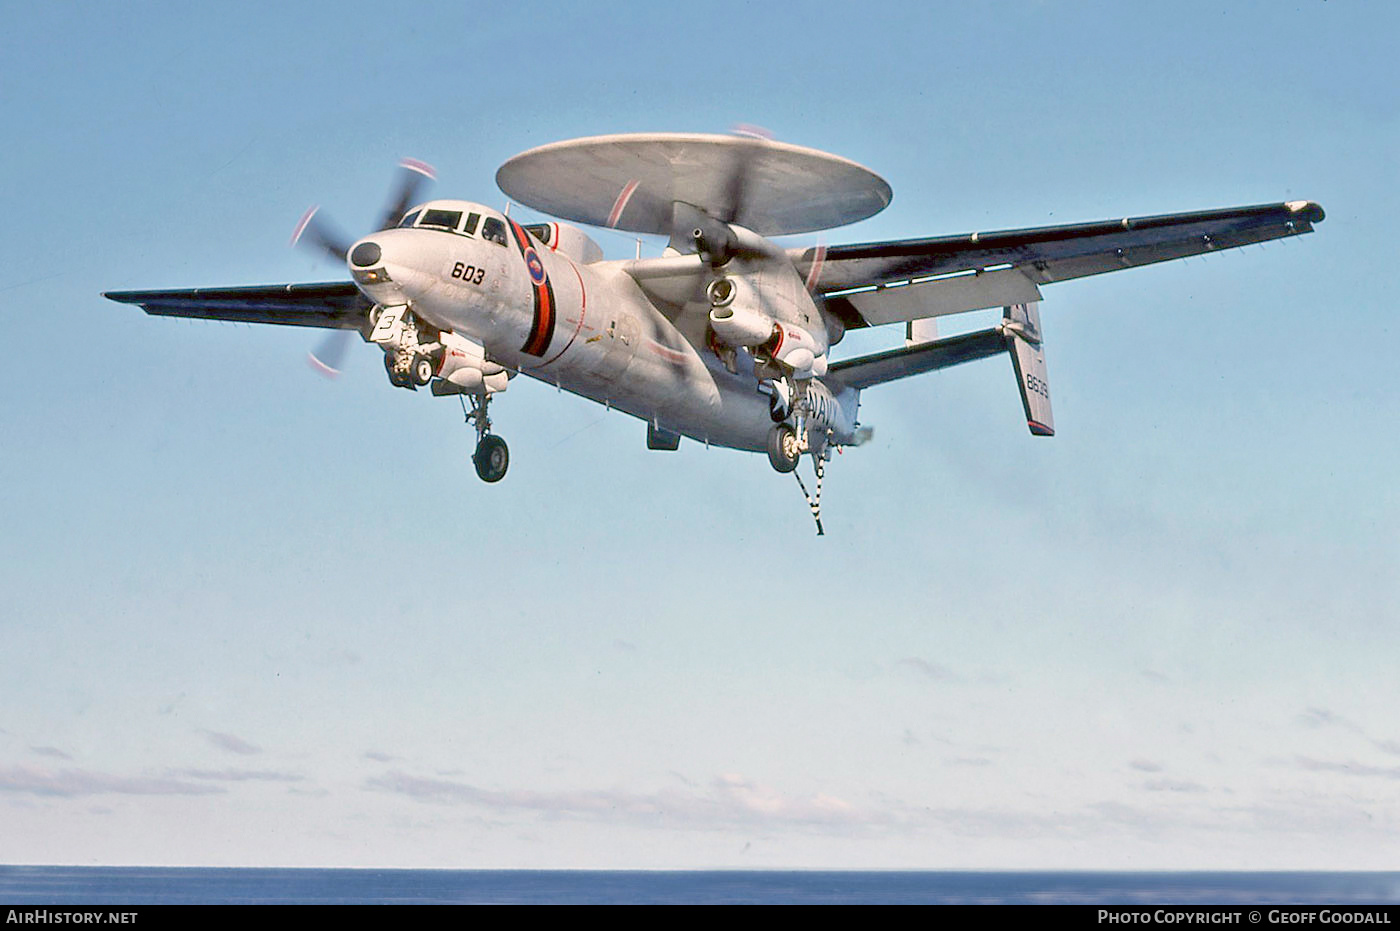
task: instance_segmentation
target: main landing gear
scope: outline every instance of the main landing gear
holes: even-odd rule
[[[484,391],[471,395],[461,395],[464,414],[467,422],[475,427],[478,439],[472,460],[479,478],[488,483],[498,482],[505,476],[509,463],[509,451],[506,443],[501,437],[490,433],[491,423],[487,411],[490,399],[490,393]],[[469,411],[466,403],[469,396],[471,406]]]
[[[796,470],[802,451],[802,445],[794,429],[786,423],[779,423],[769,431],[767,451],[771,466],[779,473],[788,473]]]
[[[820,500],[826,463],[832,448],[829,431],[813,437],[803,405],[799,405],[793,423],[778,423],[768,432],[767,451],[770,463],[777,472],[793,474],[809,507],[819,536],[824,534],[820,513]],[[811,453],[816,481],[814,494],[809,494],[801,476],[796,470],[803,453]]]
[[[502,479],[506,473],[509,462],[509,456],[507,444],[501,437],[488,434],[481,438],[472,457],[478,475],[484,482],[493,483]]]

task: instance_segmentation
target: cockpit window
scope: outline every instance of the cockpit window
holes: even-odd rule
[[[528,225],[523,228],[533,235],[544,245],[549,245],[551,236],[551,224],[544,224]]]
[[[404,217],[398,225],[401,228],[405,228],[412,227],[416,221],[421,211],[415,210]]]
[[[476,231],[477,225],[480,219],[480,215],[476,213],[469,213],[462,231],[469,235],[474,235]]]
[[[451,231],[456,231],[462,219],[462,212],[438,209],[425,209],[423,213],[419,226],[445,229]]]
[[[483,223],[481,235],[483,239],[503,245],[508,245],[505,226],[501,220],[493,217],[487,217]]]

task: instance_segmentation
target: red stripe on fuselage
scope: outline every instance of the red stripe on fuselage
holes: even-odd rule
[[[536,289],[536,312],[529,341],[525,345],[522,351],[528,354],[542,357],[547,350],[553,333],[554,323],[554,304],[552,291],[546,278],[546,283]]]
[[[555,311],[553,290],[546,269],[543,282],[535,284],[526,263],[526,273],[533,290],[534,313],[530,333],[521,351],[529,355],[543,356],[548,348],[553,336]],[[509,224],[516,241],[523,263],[530,246],[528,233],[514,220],[509,220]]]
[[[541,367],[547,366],[560,358],[570,348],[585,325],[587,300],[586,289],[582,276],[573,262],[565,258],[578,279],[579,283],[581,303],[578,322],[574,332],[561,350],[549,359],[541,363]]]

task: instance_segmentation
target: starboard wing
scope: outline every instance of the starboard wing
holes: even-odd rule
[[[1308,233],[1326,215],[1318,204],[1306,201],[1293,202],[1005,231],[794,250],[788,252],[799,270],[824,297],[826,308],[849,328],[896,322],[1040,300],[1041,285]]]

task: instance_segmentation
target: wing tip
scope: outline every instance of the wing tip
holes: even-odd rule
[[[1319,203],[1308,201],[1290,201],[1284,205],[1291,213],[1298,215],[1307,222],[1316,224],[1323,221],[1327,215]]]

